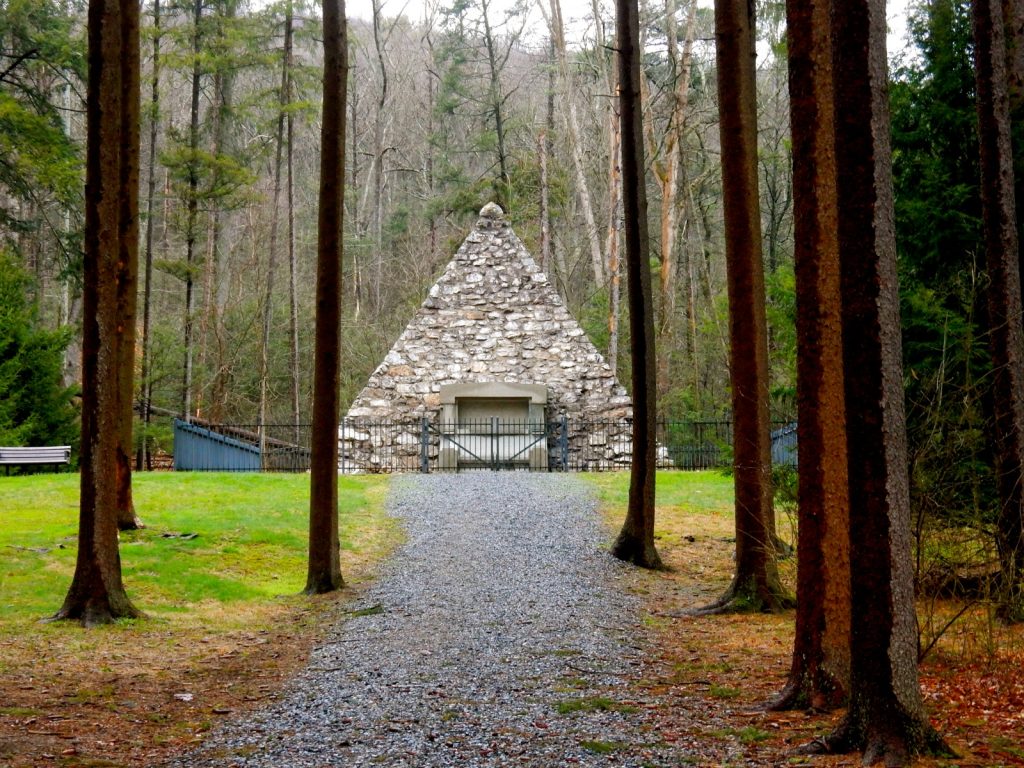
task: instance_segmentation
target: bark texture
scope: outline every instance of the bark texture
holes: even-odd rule
[[[1018,235],[1015,208],[1013,156],[1011,143],[1007,60],[1002,7],[999,0],[974,0],[973,9],[983,222],[989,278],[988,309],[990,328],[990,350],[993,362],[992,393],[994,416],[996,475],[1000,500],[997,539],[1003,579],[998,612],[1002,618],[1015,621],[1024,620],[1024,518],[1022,482],[1024,478],[1024,328],[1021,323],[1022,310]]]
[[[787,25],[793,167],[797,325],[797,379],[799,463],[798,556],[797,606],[793,661],[786,687],[771,707],[777,709],[804,708],[827,709],[842,703],[848,687],[850,615],[849,516],[845,412],[843,382],[834,111],[832,96],[832,63],[829,30],[832,0],[788,0]]]
[[[345,111],[348,71],[345,8],[344,0],[323,0],[324,61],[318,229],[318,253],[316,291],[316,322],[313,405],[313,423],[324,427],[313,430],[311,446],[311,473],[309,563],[305,592],[312,594],[332,591],[342,587],[338,525],[338,431],[331,426],[339,423],[340,393],[340,317],[345,141]]]
[[[776,572],[770,453],[767,336],[757,169],[757,122],[755,52],[753,4],[748,0],[715,0],[715,18],[729,314],[730,361],[734,439],[734,466],[736,506],[736,575],[727,592],[710,610],[719,610],[732,606],[773,612],[789,604]]]
[[[850,501],[851,603],[852,612],[850,702],[846,717],[824,742],[831,750],[863,749],[863,764],[907,765],[913,753],[941,743],[925,718],[918,679],[903,385],[895,245],[885,43],[885,0],[835,0],[831,33],[834,74],[839,241]]]
[[[83,288],[83,366],[80,518],[76,569],[69,592],[55,618],[79,620],[87,626],[109,622],[115,618],[140,615],[129,600],[122,584],[117,538],[118,516],[124,481],[130,485],[129,455],[124,445],[124,423],[132,420],[134,325],[137,284],[139,145],[139,6],[136,0],[91,0],[88,18],[88,61],[85,256]]]
[[[630,314],[633,414],[633,452],[627,514],[622,528],[612,548],[613,556],[643,567],[657,568],[663,565],[654,545],[656,445],[656,365],[646,197],[643,173],[645,168],[640,93],[639,29],[637,0],[617,0],[616,7],[624,228],[627,291]]]
[[[160,0],[154,0],[152,8],[153,17],[152,46],[152,79],[149,109],[150,128],[148,146],[148,164],[146,210],[144,287],[141,362],[139,399],[140,415],[143,426],[143,434],[136,460],[136,469],[141,470],[150,468],[149,441],[148,430],[151,418],[150,408],[152,387],[150,372],[151,342],[150,335],[153,261],[154,207],[156,184],[156,152],[158,132],[161,61],[160,57],[161,37],[161,13]]]
[[[1002,13],[1005,32],[1006,64],[1010,110],[1014,124],[1019,119],[1024,108],[1024,0],[1002,0]]]

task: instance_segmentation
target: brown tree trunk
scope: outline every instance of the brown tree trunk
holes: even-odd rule
[[[1012,141],[1015,160],[1015,192],[1018,233],[1018,245],[1024,234],[1024,0],[1002,0],[1003,16],[1006,35],[1006,66],[1009,95],[1010,122],[1013,127]]]
[[[797,610],[792,667],[786,687],[771,706],[775,709],[808,708],[827,709],[842,703],[848,690],[850,621],[849,518],[844,390],[843,383],[834,118],[832,98],[832,62],[829,29],[831,2],[820,0],[812,4],[790,0],[787,5],[787,27],[793,168],[798,357],[797,361],[798,453],[799,474]]]
[[[1024,620],[1024,501],[1024,361],[1024,328],[1021,323],[1022,310],[1018,237],[1015,207],[1013,156],[1011,144],[1006,48],[1000,0],[973,0],[976,84],[980,145],[981,188],[987,264],[990,283],[988,288],[989,344],[993,363],[992,386],[996,473],[1000,502],[997,537],[1003,579],[998,612],[1002,618],[1015,621]]]
[[[757,122],[753,4],[745,0],[715,0],[715,16],[729,314],[730,370],[732,389],[736,523],[736,571],[732,584],[720,600],[706,610],[717,611],[733,605],[772,612],[790,604],[777,575],[774,541],[768,399],[767,328],[757,172]]]
[[[548,159],[552,153],[552,134],[554,129],[555,67],[555,56],[554,41],[549,40],[550,60],[548,66],[545,123],[538,140],[538,149],[540,161],[540,193],[541,269],[551,278],[555,278],[552,272],[553,264],[553,250],[551,234],[551,222],[548,168]]]
[[[186,225],[186,285],[184,323],[183,382],[181,416],[186,421],[190,421],[192,404],[191,400],[193,371],[193,329],[195,304],[193,267],[194,269],[198,218],[198,171],[196,163],[199,141],[199,108],[201,68],[200,64],[202,9],[202,0],[195,0],[192,22],[194,26],[192,51],[193,61],[191,84],[189,143],[190,152]]]
[[[152,84],[149,110],[150,130],[149,135],[146,213],[144,287],[139,402],[143,432],[136,458],[136,470],[142,470],[150,466],[148,431],[151,417],[150,404],[152,386],[150,380],[150,367],[151,346],[150,331],[152,288],[154,221],[154,206],[156,182],[156,149],[158,136],[161,26],[161,11],[160,0],[153,0],[153,31]]]
[[[227,214],[221,197],[213,194],[206,204],[210,209],[207,249],[208,256],[205,266],[204,307],[200,357],[206,370],[212,370],[207,418],[215,422],[222,422],[229,393],[230,363],[228,359],[228,344],[225,318],[230,281],[227,240]],[[233,105],[235,69],[218,62],[214,76],[214,101],[212,154],[216,158],[231,154],[232,135],[229,129]],[[215,33],[210,41],[215,49],[228,50],[231,23],[237,12],[237,0],[220,0],[217,5]],[[211,184],[214,190],[221,186],[222,172],[216,163],[212,170]]]
[[[273,291],[279,238],[280,208],[284,146],[286,139],[286,114],[290,102],[289,73],[291,37],[291,7],[289,2],[286,12],[281,81],[279,93],[279,110],[276,128],[275,147],[274,176],[266,285],[264,293],[260,358],[258,425],[261,456],[265,456],[269,379],[269,353],[273,307]]]
[[[540,228],[540,238],[541,270],[550,277],[554,277],[551,272],[552,258],[549,201],[548,156],[548,135],[547,130],[542,130],[538,136],[537,143],[540,177],[540,206],[539,210]]]
[[[287,149],[286,162],[288,259],[289,263],[289,298],[290,312],[289,327],[291,358],[291,391],[294,440],[297,445],[300,441],[300,395],[301,377],[299,347],[298,312],[298,272],[295,230],[294,181],[294,117],[290,109],[286,118],[286,143]],[[288,71],[286,99],[291,102],[291,74],[293,63],[293,33],[294,21],[292,4],[290,1],[286,7],[284,52],[285,58],[285,65]]]
[[[835,0],[831,26],[835,131],[838,219],[849,480],[852,633],[849,709],[837,729],[819,744],[836,751],[862,748],[864,765],[906,766],[916,750],[941,744],[925,718],[918,680],[916,623],[914,601],[900,325],[897,283],[885,42],[885,0]]]
[[[130,472],[129,455],[125,455],[123,423],[132,420],[131,404],[133,395],[132,366],[126,366],[135,338],[134,318],[137,288],[139,141],[139,5],[137,0],[91,0],[88,17],[88,67],[85,237],[81,475],[79,535],[75,574],[68,593],[55,618],[79,620],[87,626],[109,622],[115,618],[140,615],[129,600],[122,584],[117,535],[117,515],[121,471]]]
[[[614,556],[642,567],[659,568],[663,564],[654,546],[656,445],[656,419],[655,344],[649,255],[650,251],[645,187],[642,112],[640,97],[640,65],[639,28],[637,0],[617,0],[616,7],[624,230],[627,288],[630,316],[633,415],[632,460],[627,514],[622,528],[611,550]]]
[[[1006,65],[1010,110],[1012,118],[1014,124],[1024,108],[1024,0],[1002,0],[1002,12],[1005,31]]]
[[[311,468],[309,566],[305,592],[311,594],[332,591],[342,587],[338,525],[338,432],[340,400],[340,317],[345,139],[345,108],[348,70],[345,9],[344,0],[323,0],[324,61],[318,230],[318,251],[316,297],[314,388],[312,421]]]

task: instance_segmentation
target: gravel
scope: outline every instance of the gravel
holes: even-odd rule
[[[201,750],[174,764],[181,766],[417,766],[436,768],[447,766],[678,765],[687,759],[677,751],[670,755],[644,724],[645,701],[638,701],[625,683],[642,675],[644,663],[639,601],[625,590],[624,567],[601,549],[608,536],[599,524],[591,491],[581,481],[566,475],[474,472],[455,475],[421,475],[396,478],[388,503],[390,511],[402,520],[408,539],[345,620],[335,627],[279,701],[266,709],[225,725],[208,738]]]

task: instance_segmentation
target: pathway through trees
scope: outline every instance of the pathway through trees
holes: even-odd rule
[[[653,701],[642,700],[629,682],[644,676],[646,659],[639,601],[628,592],[628,567],[619,564],[604,550],[611,533],[601,527],[589,489],[577,479],[561,475],[471,473],[458,475],[411,476],[397,480],[389,504],[406,526],[408,540],[343,624],[330,634],[282,700],[269,709],[229,725],[206,742],[202,752],[177,764],[193,766],[434,766],[676,765],[688,755],[688,746],[664,743],[650,723]]]

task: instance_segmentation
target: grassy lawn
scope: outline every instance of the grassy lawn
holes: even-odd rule
[[[147,528],[120,535],[123,579],[132,601],[148,618],[87,630],[74,623],[42,623],[60,607],[73,575],[77,544],[78,476],[71,473],[0,478],[0,766],[71,765],[154,765],[194,745],[219,717],[250,708],[274,696],[303,663],[325,627],[346,615],[377,564],[400,539],[399,527],[384,512],[386,476],[339,478],[339,523],[346,591],[312,598],[298,595],[305,582],[309,475],[181,473],[141,473],[132,478],[136,508]]]
[[[734,484],[731,476],[717,470],[698,471],[665,471],[656,473],[656,498],[657,508],[673,515],[679,513],[732,518],[734,498]],[[624,509],[628,498],[629,473],[624,471],[611,473],[578,474],[597,488],[602,505],[620,506]]]
[[[120,544],[124,581],[135,605],[154,618],[201,613],[214,606],[225,619],[230,613],[224,606],[262,601],[299,592],[305,582],[309,481],[306,475],[203,473],[153,473],[136,475],[132,483],[136,509],[147,528],[121,534]],[[70,474],[0,478],[0,549],[3,553],[0,575],[0,627],[44,617],[59,608],[74,571],[78,514],[78,476]],[[391,527],[383,515],[381,502],[386,480],[378,477],[343,478],[339,482],[339,520],[344,559],[373,557],[389,540]]]

